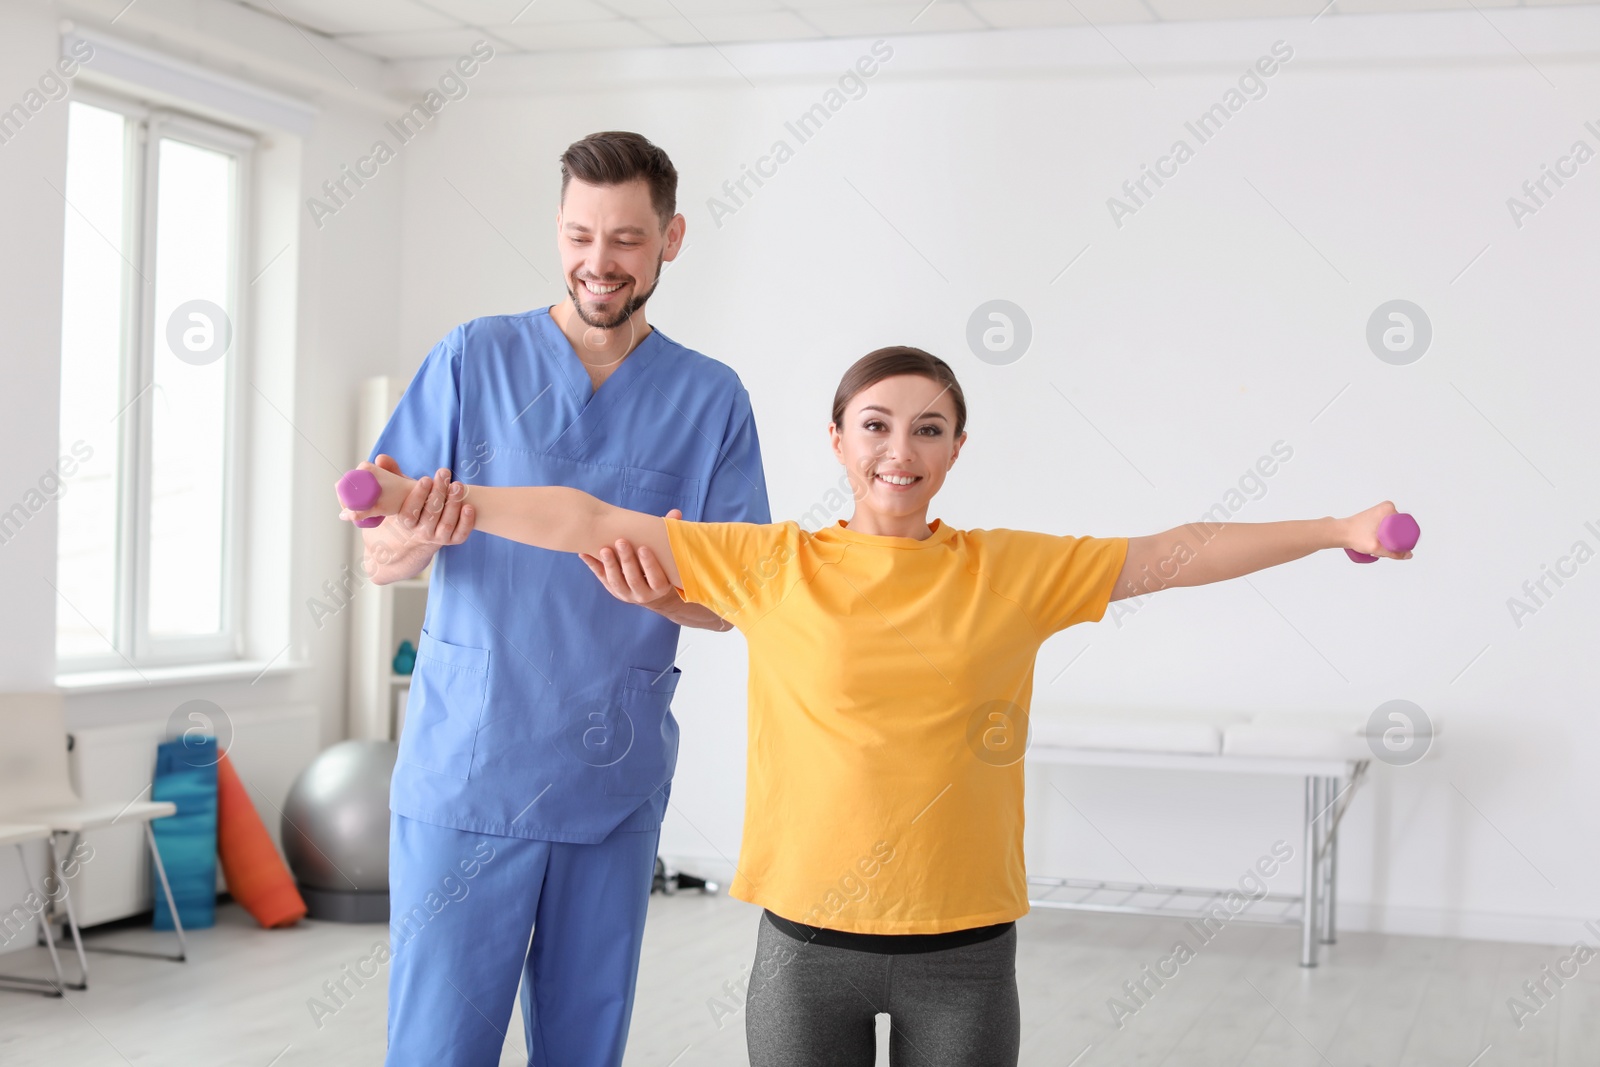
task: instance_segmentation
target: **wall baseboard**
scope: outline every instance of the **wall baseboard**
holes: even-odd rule
[[[1592,916],[1533,915],[1451,910],[1345,901],[1337,901],[1337,924],[1339,931],[1538,944],[1569,947],[1580,939],[1600,947],[1600,933],[1588,930],[1584,922],[1592,922],[1600,931],[1600,909]],[[670,853],[662,855],[675,868],[720,882],[725,892],[735,873],[733,865],[721,857]]]

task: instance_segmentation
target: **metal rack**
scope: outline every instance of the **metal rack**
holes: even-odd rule
[[[1300,965],[1316,967],[1320,945],[1336,942],[1336,873],[1338,850],[1338,826],[1365,777],[1370,761],[1353,759],[1330,766],[1329,761],[1262,760],[1192,755],[1054,751],[1033,749],[1028,757],[1039,762],[1136,767],[1146,769],[1197,769],[1282,774],[1305,772],[1302,837],[1303,881],[1300,894],[1267,894],[1246,904],[1238,913],[1224,912],[1227,921],[1271,925],[1297,925],[1302,929]],[[1036,908],[1130,914],[1214,922],[1218,903],[1237,890],[1038,876],[1028,876],[1028,885],[1046,887],[1044,894],[1030,897],[1030,905]],[[1256,914],[1261,904],[1280,906],[1273,914]],[[1076,899],[1063,899],[1055,894],[1078,891]],[[1140,898],[1160,897],[1155,903],[1135,903]],[[1117,760],[1118,754],[1130,757],[1126,763]],[[1336,768],[1343,773],[1325,773]]]

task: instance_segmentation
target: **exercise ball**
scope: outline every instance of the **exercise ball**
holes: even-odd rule
[[[295,876],[311,918],[347,922],[388,921],[389,793],[399,743],[379,740],[347,740],[326,748],[298,775],[282,808],[282,839],[288,863]]]

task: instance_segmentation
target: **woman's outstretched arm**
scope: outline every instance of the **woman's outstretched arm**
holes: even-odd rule
[[[662,518],[614,506],[580,490],[559,486],[519,487],[492,487],[457,483],[451,485],[453,500],[470,503],[476,515],[475,530],[546,549],[597,556],[603,548],[622,542],[650,548],[673,585],[682,585]],[[375,506],[362,512],[345,509],[341,517],[352,519],[398,514],[416,480],[362,462],[360,469],[370,471],[378,480],[382,492]]]
[[[1384,518],[1397,512],[1393,503],[1387,501],[1346,519],[1326,518],[1265,523],[1190,523],[1152,536],[1130,538],[1127,556],[1111,597],[1113,601],[1171,588],[1203,585],[1228,580],[1286,563],[1324,549],[1345,548],[1375,556],[1401,560],[1411,558],[1411,552],[1393,553],[1378,541],[1377,528]]]

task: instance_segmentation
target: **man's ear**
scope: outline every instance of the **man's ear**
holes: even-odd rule
[[[664,232],[665,249],[663,255],[663,259],[668,262],[673,261],[682,250],[686,229],[686,219],[680,212],[670,220]]]

